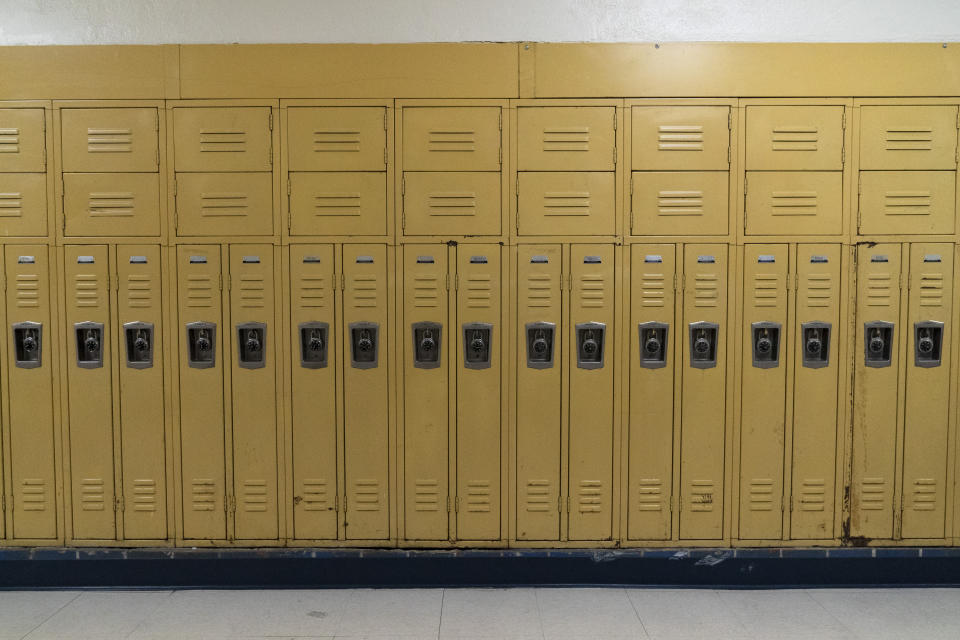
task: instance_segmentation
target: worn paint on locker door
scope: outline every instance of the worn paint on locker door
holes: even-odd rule
[[[839,357],[841,273],[843,264],[841,246],[799,244],[797,248],[796,266],[797,282],[794,321],[795,344],[791,348],[794,377],[793,394],[792,476],[791,539],[831,540],[834,536],[836,472],[839,414],[838,384],[841,367]],[[854,348],[855,356],[859,358],[859,344]]]
[[[177,234],[183,236],[270,235],[273,231],[273,184],[272,175],[268,173],[208,173],[194,174],[178,173],[175,181]]]
[[[46,123],[44,110],[36,108],[12,109],[0,109],[0,172],[44,172],[46,168],[46,143],[45,139]]]
[[[403,171],[499,171],[502,159],[501,148],[501,109],[497,107],[404,107],[403,112],[402,149]]]
[[[860,173],[859,196],[859,231],[863,234],[901,235],[912,234],[953,234],[955,226],[956,197],[956,173],[952,171],[865,171]]]
[[[788,244],[772,244],[768,245],[748,245],[744,246],[741,379],[739,539],[775,540],[782,538],[786,374],[788,361],[787,320],[787,280],[789,273]]]
[[[748,106],[746,110],[746,166],[747,170],[770,171],[839,171],[843,167],[845,114],[843,106]]]
[[[611,235],[615,233],[616,200],[615,195],[615,174],[611,172],[520,172],[518,176],[518,231],[520,235]]]
[[[461,540],[496,540],[501,537],[502,441],[501,356],[504,338],[501,311],[501,246],[494,244],[460,244],[457,249],[456,286],[457,296],[456,325],[451,324],[450,340],[455,349],[451,358],[456,361],[457,408],[456,443],[457,495],[456,502],[456,537]]]
[[[180,438],[183,535],[185,539],[205,539],[222,540],[226,538],[225,439],[223,341],[221,254],[219,245],[186,245],[177,247],[179,363]]]
[[[155,173],[77,173],[63,175],[64,235],[73,237],[80,236],[154,236],[160,234],[160,197],[159,176]]]
[[[342,348],[344,355],[344,421],[346,538],[350,540],[382,540],[390,537],[389,476],[389,417],[388,394],[390,360],[388,336],[388,279],[387,248],[382,245],[343,245],[343,293]]]
[[[234,481],[235,537],[239,539],[275,539],[279,536],[278,501],[276,374],[274,275],[273,245],[230,245],[230,308],[232,403],[232,429]]]
[[[13,517],[11,539],[53,539],[57,537],[58,501],[55,459],[55,425],[52,370],[55,352],[51,346],[57,342],[56,331],[51,324],[51,301],[49,248],[42,245],[6,245],[5,274],[7,286],[6,312],[9,344],[6,375],[9,392],[9,404],[7,408]]]
[[[64,172],[157,172],[159,165],[159,117],[157,108],[70,108],[61,110],[62,167]]]
[[[404,538],[408,540],[448,540],[449,472],[449,371],[450,353],[447,251],[446,244],[428,245],[404,245],[403,250],[404,297],[402,334],[403,344],[403,369],[404,427],[403,431],[404,479]]]
[[[698,171],[717,170],[728,171],[730,163],[730,132],[732,125],[731,108],[727,106],[633,106],[632,110],[632,168],[636,170]]]
[[[954,170],[957,166],[958,107],[954,105],[928,105],[922,106],[904,105],[900,106],[864,106],[860,108],[860,155],[859,166],[861,170]]]
[[[953,244],[910,244],[909,249],[908,323],[903,329],[908,332],[905,368],[906,386],[904,421],[902,538],[941,538],[945,537],[945,507],[948,453],[949,449],[949,409],[952,337]]]
[[[118,285],[119,381],[123,516],[123,534],[125,539],[165,539],[167,535],[166,457],[165,448],[163,314],[162,310],[161,285],[163,270],[160,248],[155,245],[121,245],[116,248],[116,269]]]
[[[5,236],[44,236],[47,232],[47,175],[42,173],[0,173],[0,232]]]
[[[336,321],[335,306],[335,277],[334,250],[332,245],[294,245],[290,247],[290,346],[292,422],[293,489],[294,539],[337,539],[337,406],[339,402],[335,340]]]
[[[113,357],[110,338],[110,287],[108,251],[106,245],[68,246],[64,248],[66,303],[66,326],[68,349],[68,368],[69,435],[73,525],[72,538],[111,540],[116,536],[111,366]]]
[[[291,172],[352,171],[385,171],[387,162],[387,119],[385,107],[290,107],[287,111],[288,166]]]
[[[218,172],[271,171],[273,158],[272,139],[273,120],[271,108],[265,107],[177,107],[173,109],[174,119],[175,168],[179,172]]]
[[[516,452],[517,458],[516,535],[518,540],[558,540],[560,533],[561,418],[562,298],[563,269],[561,245],[521,245],[517,250],[517,337]]]
[[[682,339],[681,454],[680,539],[720,539],[723,534],[724,482],[726,411],[727,295],[728,251],[725,245],[690,245],[684,246],[684,290]]]
[[[616,163],[616,107],[521,107],[517,108],[518,170],[551,171],[613,171]]]
[[[570,248],[570,275],[571,279],[568,364],[569,376],[569,437],[568,536],[570,540],[608,540],[612,538],[614,409],[614,366],[616,353],[615,252],[612,245],[573,244]]]
[[[870,247],[858,246],[856,336],[852,350],[855,355],[855,381],[853,399],[852,499],[850,525],[850,535],[870,539],[890,539],[893,535],[893,500],[898,414],[898,384],[900,328],[901,244],[878,244]]]
[[[629,418],[627,476],[628,484],[627,538],[631,540],[668,540],[672,532],[674,401],[675,344],[678,334],[675,322],[676,250],[673,244],[631,245],[631,286]]]

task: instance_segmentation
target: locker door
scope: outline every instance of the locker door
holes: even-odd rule
[[[287,110],[289,171],[386,171],[386,110],[382,107],[292,107]]]
[[[406,235],[498,235],[501,230],[501,177],[499,173],[489,172],[420,172],[404,174],[402,190],[402,227]]]
[[[389,539],[389,418],[388,407],[389,361],[387,287],[387,247],[380,245],[343,245],[344,304],[342,326],[344,362],[344,421],[346,538],[352,540]]]
[[[274,285],[273,249],[271,245],[231,245],[230,250],[231,341],[233,417],[232,432],[235,506],[235,538],[240,539],[277,539],[279,534],[278,505],[276,371]]]
[[[685,245],[684,250],[684,292],[682,349],[681,442],[681,507],[679,535],[681,539],[720,539],[723,534],[723,487],[725,456],[727,296],[727,247],[723,245]]]
[[[676,170],[728,170],[730,162],[729,147],[731,119],[731,108],[727,106],[633,106],[632,110],[632,147],[633,169]]]
[[[403,127],[402,150],[404,171],[499,171],[501,162],[501,109],[497,107],[405,107],[403,111]]]
[[[219,245],[177,246],[178,307],[179,311],[179,348],[181,483],[183,510],[183,538],[188,539],[205,539],[222,540],[226,538],[225,450],[223,368],[223,332],[221,290],[221,256]]]
[[[860,108],[860,170],[918,170],[931,169],[952,170],[957,167],[957,106],[864,106]]]
[[[782,538],[785,405],[787,357],[787,280],[789,268],[788,244],[746,245],[744,251],[741,399],[739,539],[775,540]]]
[[[852,349],[856,357],[854,395],[854,411],[852,465],[851,535],[875,539],[891,539],[893,534],[893,501],[898,403],[899,332],[904,329],[898,326],[900,312],[901,247],[897,244],[880,244],[870,247],[858,246],[856,339]]]
[[[65,236],[151,236],[160,234],[160,199],[159,178],[157,173],[105,174],[81,173],[63,175],[64,197],[63,205],[65,221],[64,232]]]
[[[382,235],[386,233],[387,224],[386,174],[382,172],[317,172],[315,173],[290,173],[290,235]]]
[[[560,531],[561,400],[562,270],[562,253],[560,245],[526,245],[518,247],[517,270],[517,369],[516,416],[517,460],[516,535],[519,540],[558,540]]]
[[[41,236],[47,233],[47,175],[42,173],[0,173],[0,233],[6,236]]]
[[[675,341],[678,334],[675,319],[676,258],[674,245],[632,245],[631,250],[631,291],[630,352],[628,494],[628,540],[666,540],[671,538],[671,509],[672,501]]]
[[[636,235],[721,235],[728,232],[729,192],[729,174],[725,172],[633,172],[632,177],[632,189],[631,210],[632,233]]]
[[[68,388],[73,528],[73,538],[111,540],[116,538],[112,410],[110,321],[109,264],[107,246],[65,246],[66,324],[68,347]]]
[[[955,197],[956,174],[952,171],[870,171],[860,173],[859,229],[862,234],[950,234],[954,232],[956,202]]]
[[[910,263],[907,338],[906,386],[904,432],[902,538],[941,538],[945,536],[945,506],[949,425],[950,369],[953,275],[953,244],[911,244],[910,249]]]
[[[291,385],[294,493],[294,538],[299,539],[337,539],[337,418],[338,390],[333,332],[336,328],[334,282],[334,253],[332,245],[295,245],[290,247],[291,319]]]
[[[616,159],[616,109],[611,107],[518,107],[518,170],[557,171],[563,170],[594,171],[614,171]]]
[[[45,133],[46,127],[44,110],[36,108],[28,109],[0,109],[0,172],[44,172],[46,168]]]
[[[156,172],[159,166],[159,118],[157,108],[103,108],[63,109],[61,113],[62,163],[64,172]]]
[[[569,331],[571,347],[569,351],[570,394],[568,518],[570,540],[608,540],[612,538],[612,507],[614,408],[614,363],[616,351],[616,337],[614,291],[614,247],[610,245],[575,245],[570,248],[570,272],[572,280]]]
[[[174,117],[175,166],[177,172],[192,171],[221,172],[261,171],[266,172],[272,171],[272,110],[268,107],[228,107],[222,108],[200,107],[177,107],[173,109]]]
[[[746,178],[745,231],[747,235],[825,235],[842,233],[842,172],[749,172]]]
[[[404,245],[403,250],[404,298],[403,354],[404,432],[404,506],[405,540],[448,540],[449,461],[449,390],[448,373],[450,332],[447,293],[447,246],[442,244],[427,245]]]
[[[838,374],[842,367],[839,361],[840,293],[842,266],[841,247],[837,245],[801,245],[797,247],[797,284],[794,327],[797,342],[791,349],[794,370],[791,532],[791,539],[833,539],[834,533],[836,459],[838,430]],[[859,357],[858,344],[854,356]]]
[[[51,321],[50,265],[48,247],[40,245],[7,245],[5,263],[7,290],[6,315],[10,326],[7,368],[10,466],[13,519],[11,537],[15,539],[53,539],[57,537],[57,503],[52,363],[56,355],[51,346],[57,339]]]
[[[163,313],[161,307],[162,264],[159,247],[154,245],[121,245],[116,248],[118,291],[119,373],[123,515],[124,539],[166,539],[167,533],[165,454]]]
[[[840,171],[843,165],[843,146],[844,106],[748,106],[746,110],[746,168],[750,170],[773,170]]]
[[[457,303],[456,326],[451,326],[450,338],[456,360],[457,410],[457,538],[461,540],[498,540],[501,536],[501,447],[502,443],[501,398],[501,356],[504,337],[501,321],[501,247],[495,244],[460,244],[457,249]]]
[[[615,174],[611,172],[523,172],[518,174],[518,210],[520,235],[612,235],[615,231]]]
[[[182,236],[268,235],[273,232],[273,218],[272,175],[268,173],[219,173],[215,174],[176,174],[176,209],[177,233]]]

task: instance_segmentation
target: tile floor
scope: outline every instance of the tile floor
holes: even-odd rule
[[[479,639],[546,640],[555,639],[784,640],[884,639],[957,640],[960,636],[960,589],[709,590],[606,588],[491,589],[164,591],[0,591],[0,639],[166,640],[303,639]]]

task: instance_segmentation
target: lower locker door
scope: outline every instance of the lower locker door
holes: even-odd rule
[[[273,249],[271,245],[231,245],[230,252],[231,338],[233,418],[232,430],[235,509],[235,538],[240,539],[277,539],[279,534],[278,505],[276,374],[274,287],[274,270]]]
[[[68,345],[68,388],[70,461],[72,494],[73,539],[113,540],[116,536],[111,375],[110,315],[108,250],[106,246],[64,247],[66,302],[66,326]]]
[[[612,538],[612,509],[614,410],[614,363],[616,351],[614,249],[612,245],[587,245],[575,244],[570,247],[570,272],[572,280],[569,332],[571,347],[569,351],[570,391],[568,519],[570,540],[608,540]]]
[[[8,295],[5,309],[12,343],[8,350],[7,366],[10,467],[13,501],[13,519],[10,537],[14,539],[53,539],[57,537],[57,500],[52,368],[55,352],[52,346],[57,340],[56,331],[51,324],[50,260],[48,247],[41,245],[21,246],[8,244],[4,261]]]
[[[900,315],[901,246],[897,244],[880,244],[869,247],[858,247],[856,339],[852,346],[856,364],[855,371],[852,465],[852,494],[850,536],[872,539],[891,539],[893,535],[893,502],[898,413],[899,336],[903,328],[898,326]]]
[[[727,285],[728,258],[726,245],[685,245],[684,250],[684,292],[682,349],[681,442],[681,506],[679,538],[686,540],[720,539],[723,535],[726,393]]]
[[[457,513],[456,537],[461,540],[497,540],[501,538],[502,401],[501,394],[501,357],[504,339],[501,312],[501,246],[494,244],[460,244],[457,249],[457,303],[456,326],[451,326],[449,338],[454,349],[451,358],[457,362],[456,375],[457,421],[456,425]]]
[[[121,245],[116,248],[116,271],[119,279],[118,306],[120,381],[120,396],[123,511],[123,530],[125,539],[165,539],[167,535],[166,476],[163,357],[161,292],[162,270],[160,247],[153,245]]]
[[[220,246],[215,245],[177,246],[177,267],[179,324],[177,328],[180,395],[180,439],[183,534],[184,539],[201,539],[222,540],[226,538],[225,440],[223,372],[223,337]]]
[[[337,391],[335,349],[331,348],[335,326],[334,251],[332,245],[295,245],[290,247],[291,324],[290,329],[292,351],[290,355],[294,486],[293,508],[294,516],[294,539],[336,539],[338,527],[336,505],[337,483]]]
[[[351,540],[384,540],[390,538],[389,475],[390,471],[388,386],[391,382],[388,373],[390,365],[388,335],[388,274],[387,248],[382,245],[344,245],[342,258],[344,282],[342,331],[342,347],[344,355],[344,377],[345,523],[346,539]]]
[[[631,287],[630,356],[627,537],[631,540],[670,540],[672,528],[671,508],[672,502],[675,345],[678,333],[675,324],[675,300],[676,252],[674,245],[631,245]]]
[[[909,249],[910,283],[908,307],[907,348],[904,433],[902,538],[941,538],[945,536],[945,507],[948,452],[952,326],[953,244],[912,244]]]
[[[516,535],[518,540],[529,541],[559,540],[560,532],[561,420],[561,319],[562,253],[560,245],[523,245],[517,249],[517,361],[516,418],[517,458]]]
[[[449,460],[449,391],[448,380],[450,339],[449,334],[447,288],[447,246],[442,244],[427,245],[407,245],[403,247],[404,300],[401,336],[403,343],[403,360],[404,428],[403,432],[404,518],[404,538],[408,540],[448,540]]]
[[[739,539],[747,540],[776,540],[782,538],[784,449],[787,335],[787,280],[789,268],[788,244],[746,245],[744,249],[743,313],[741,366],[740,475]]]
[[[837,439],[838,435],[838,374],[841,369],[839,358],[840,298],[842,266],[840,245],[812,245],[802,244],[797,247],[796,269],[797,277],[794,330],[796,344],[790,347],[793,358],[792,366],[794,373],[793,399],[792,473],[791,538],[806,540],[830,539],[834,538]]]

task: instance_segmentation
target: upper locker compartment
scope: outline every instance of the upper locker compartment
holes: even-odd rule
[[[177,107],[173,109],[174,119],[175,164],[177,172],[215,172],[272,171],[272,110],[268,107]]]
[[[501,127],[501,109],[497,107],[405,107],[403,111],[403,150],[402,155],[404,171],[500,171],[501,163],[500,131]]]
[[[730,143],[731,109],[727,106],[634,106],[631,111],[632,123],[632,170],[677,171],[728,171],[730,163]]]
[[[840,171],[843,165],[844,106],[749,106],[746,110],[746,167],[748,171]]]
[[[46,171],[45,134],[45,117],[44,110],[39,108],[27,109],[0,109],[0,173],[34,173]]]
[[[45,114],[43,109],[37,108],[0,109],[0,236],[42,236],[47,234],[47,192],[45,126]]]
[[[61,109],[61,143],[62,147],[64,235],[68,237],[101,236],[156,236],[160,234],[159,113],[156,107],[67,109]]]
[[[383,235],[387,233],[386,169],[387,165],[387,116],[385,107],[290,107],[287,113],[288,185],[291,235]]]
[[[954,170],[957,166],[957,148],[958,106],[864,106],[860,108],[860,170]]]

